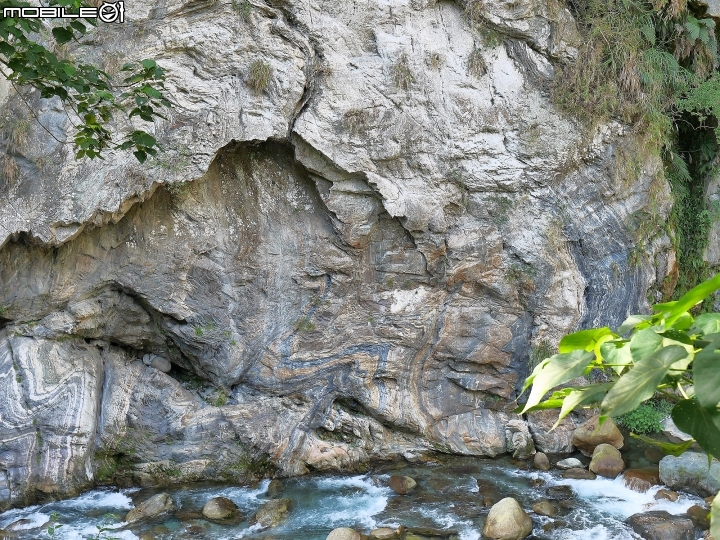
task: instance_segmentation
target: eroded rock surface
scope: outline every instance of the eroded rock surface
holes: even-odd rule
[[[239,479],[275,467],[282,474],[357,467],[375,458],[413,458],[432,451],[492,456],[510,451],[528,458],[534,450],[569,453],[576,420],[569,418],[550,434],[554,418],[529,414],[527,430],[511,411],[533,346],[584,325],[614,325],[646,306],[646,291],[673,270],[669,239],[661,237],[648,246],[634,235],[634,221],[652,200],[654,213],[668,213],[670,192],[659,174],[660,161],[649,159],[628,177],[617,149],[632,146],[633,138],[622,125],[603,125],[590,132],[552,106],[547,94],[557,63],[573,61],[578,35],[569,12],[539,0],[490,3],[480,18],[471,4],[419,0],[399,5],[252,1],[247,17],[233,9],[233,2],[129,2],[134,21],[122,28],[106,26],[78,46],[87,59],[103,62],[110,72],[120,60],[153,56],[166,68],[176,107],[152,129],[167,152],[143,167],[121,151],[94,162],[74,161],[72,149],[31,124],[22,145],[5,133],[6,171],[0,189],[0,508],[27,503],[49,493],[66,495],[97,483],[154,484],[206,479]],[[56,104],[28,94],[43,124],[69,140],[67,117]],[[252,89],[248,67],[257,60],[270,66],[270,82],[264,90]],[[0,88],[9,125],[20,116],[20,98]]]

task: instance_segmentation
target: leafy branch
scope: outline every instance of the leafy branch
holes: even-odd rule
[[[532,387],[526,403],[516,409],[519,414],[541,409],[560,408],[559,418],[554,427],[575,408],[600,405],[601,420],[610,416],[618,416],[632,411],[659,392],[676,401],[671,413],[672,419],[681,430],[691,435],[705,452],[720,457],[720,313],[705,313],[693,318],[691,310],[720,288],[720,273],[689,291],[678,300],[654,305],[652,315],[631,315],[615,333],[608,327],[582,330],[565,336],[559,343],[559,353],[543,360],[526,380],[523,390]],[[581,376],[590,374],[593,369],[602,369],[611,375],[612,382],[554,390],[548,399],[543,399],[548,392]],[[713,502],[711,533],[720,538],[720,495],[717,508]],[[676,454],[688,449],[689,443],[681,446],[666,446],[669,452]]]
[[[149,155],[156,156],[159,146],[155,138],[143,130],[134,130],[118,142],[114,141],[113,133],[109,125],[116,113],[125,114],[131,121],[135,116],[146,122],[152,122],[157,118],[165,118],[160,111],[172,105],[164,94],[165,71],[151,59],[125,64],[121,70],[125,77],[118,86],[105,71],[92,65],[59,58],[45,46],[31,38],[43,28],[42,20],[3,17],[0,22],[0,73],[15,85],[28,86],[39,90],[41,98],[59,98],[65,106],[74,112],[78,120],[73,138],[77,158],[102,158],[102,153],[108,149],[132,150],[136,158],[142,163]],[[80,39],[96,22],[90,18],[72,20],[67,25],[53,27],[51,33],[56,43],[62,45]],[[83,5],[82,0],[50,0],[50,4],[76,11]],[[0,0],[0,9],[30,7],[30,3],[20,0]]]

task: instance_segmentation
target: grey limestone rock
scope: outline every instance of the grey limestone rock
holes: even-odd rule
[[[433,450],[491,457],[509,451],[528,457],[532,451],[569,452],[575,419],[567,419],[551,434],[552,419],[536,413],[519,422],[511,404],[527,374],[530,347],[584,325],[616,325],[647,306],[646,291],[671,272],[672,249],[667,236],[654,241],[638,266],[628,263],[637,246],[631,220],[647,208],[651,190],[661,218],[669,213],[670,199],[659,161],[649,158],[632,178],[624,178],[619,151],[636,137],[617,122],[587,129],[555,108],[547,96],[557,66],[575,57],[578,33],[569,11],[545,0],[486,3],[485,21],[501,39],[491,43],[459,2],[376,3],[358,10],[348,1],[253,3],[248,17],[240,17],[229,2],[127,1],[134,21],[84,38],[70,50],[111,70],[118,62],[154,56],[167,71],[167,87],[177,104],[152,131],[167,152],[140,166],[128,152],[113,149],[104,160],[75,161],[73,149],[32,123],[24,144],[5,151],[16,174],[0,182],[0,450],[13,458],[0,461],[0,509],[49,496],[69,495],[103,480],[142,485],[235,478],[272,465],[282,474],[351,469],[372,459],[423,455]],[[70,141],[72,128],[58,103],[27,95],[43,125]],[[272,77],[264,90],[251,88],[248,68],[257,60],[268,65]],[[1,82],[0,105],[8,119],[20,118],[22,103]]]
[[[704,497],[717,494],[720,489],[720,463],[715,459],[708,465],[708,455],[696,452],[686,452],[679,456],[666,456],[660,461],[659,468],[660,481],[671,489],[687,491]]]

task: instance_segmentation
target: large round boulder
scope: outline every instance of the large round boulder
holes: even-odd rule
[[[626,522],[635,532],[643,538],[649,540],[694,540],[695,536],[694,531],[694,525],[692,521],[688,516],[678,515],[673,515],[665,511],[652,511],[644,513],[636,514],[629,517]]]
[[[362,540],[361,534],[356,531],[350,528],[338,528],[333,530],[332,530],[326,538],[326,540]]]
[[[625,464],[619,451],[613,446],[609,444],[600,444],[594,449],[589,469],[593,472],[600,476],[613,479],[625,468]]]
[[[546,454],[542,452],[537,452],[533,459],[533,465],[536,469],[544,471],[549,471],[551,467],[550,462]]]
[[[412,477],[404,476],[392,475],[389,481],[389,487],[396,493],[401,495],[405,495],[414,489],[417,485],[416,481]]]
[[[286,520],[290,511],[292,504],[292,500],[287,498],[269,500],[259,508],[253,517],[253,521],[265,528],[271,528],[279,525]]]
[[[572,442],[585,456],[591,456],[595,448],[601,444],[609,444],[619,450],[624,444],[624,438],[612,419],[608,418],[600,425],[598,416],[595,416],[574,430],[572,437]]]
[[[228,520],[238,517],[239,510],[236,504],[226,497],[214,497],[207,501],[202,510],[203,517],[213,520]]]
[[[520,540],[529,535],[532,531],[532,521],[529,515],[523,510],[518,501],[508,496],[492,506],[487,517],[483,530],[483,535],[494,540]]]
[[[716,494],[720,489],[720,462],[714,459],[708,469],[708,458],[706,454],[694,452],[685,452],[680,457],[666,456],[660,461],[659,468],[660,480],[671,489],[687,491],[703,497]]]
[[[176,508],[172,499],[167,493],[161,493],[151,497],[140,504],[130,511],[125,518],[125,522],[130,523],[150,519],[158,516],[162,514],[173,512]]]

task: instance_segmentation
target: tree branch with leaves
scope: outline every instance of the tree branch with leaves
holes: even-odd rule
[[[720,456],[720,313],[709,313],[693,316],[692,309],[720,288],[720,273],[690,290],[678,300],[654,305],[652,315],[631,315],[614,333],[609,327],[581,330],[563,337],[558,345],[559,353],[543,360],[525,381],[523,391],[531,388],[526,402],[515,411],[521,414],[542,409],[560,408],[560,415],[554,427],[575,408],[600,406],[601,420],[630,412],[659,392],[675,403],[671,413],[672,419],[681,430],[689,434],[709,456]],[[579,377],[589,375],[595,369],[603,370],[612,377],[610,382],[554,389]],[[720,538],[720,495],[712,506],[711,531],[715,538]],[[678,445],[662,444],[663,450],[678,456],[692,443]],[[651,438],[641,437],[645,442],[654,443]]]
[[[16,87],[25,86],[39,90],[41,98],[59,98],[77,117],[73,138],[77,158],[102,158],[103,152],[109,149],[132,150],[136,158],[142,163],[150,156],[156,155],[159,148],[157,140],[145,130],[135,129],[116,141],[111,122],[117,113],[123,114],[131,121],[136,117],[151,124],[156,118],[165,118],[161,111],[171,105],[165,94],[165,72],[153,59],[125,64],[120,71],[124,76],[119,85],[104,71],[90,64],[62,59],[36,39],[46,22],[40,19],[4,18],[0,19],[0,73]],[[51,30],[52,37],[59,46],[78,40],[97,24],[94,19],[78,18],[64,25],[53,26]],[[86,5],[81,0],[50,0],[50,6],[61,6],[74,13]],[[0,9],[30,7],[29,3],[19,0],[0,0]]]

